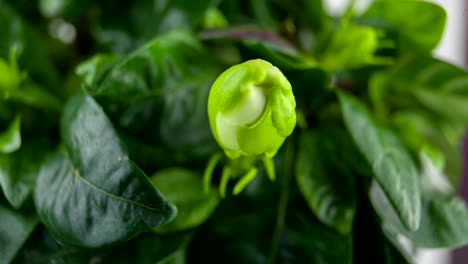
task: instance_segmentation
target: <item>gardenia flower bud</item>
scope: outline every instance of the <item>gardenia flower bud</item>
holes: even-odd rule
[[[234,159],[242,155],[246,156],[265,155],[270,158],[274,156],[283,143],[286,137],[292,133],[296,123],[296,115],[295,110],[296,104],[290,83],[277,67],[261,59],[255,59],[233,66],[220,75],[211,88],[208,101],[208,113],[211,129],[218,144],[222,147],[229,158]]]

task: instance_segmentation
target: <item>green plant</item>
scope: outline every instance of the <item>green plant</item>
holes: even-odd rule
[[[430,56],[443,34],[446,14],[438,5],[416,0],[375,0],[364,14],[354,13],[352,4],[342,17],[329,17],[319,0],[82,1],[0,1],[0,242],[0,263],[388,263],[412,263],[417,248],[453,248],[468,244],[468,209],[456,193],[461,176],[461,155],[459,147],[468,119],[468,72]]]

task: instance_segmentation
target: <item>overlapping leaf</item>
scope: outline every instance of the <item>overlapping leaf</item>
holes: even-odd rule
[[[379,183],[383,189],[404,225],[411,230],[416,230],[419,226],[421,215],[421,205],[419,183],[419,178],[417,168],[411,157],[399,139],[392,131],[377,124],[363,103],[354,97],[344,93],[339,93],[340,102],[345,124],[352,137],[369,164],[372,166],[375,178]]]
[[[95,248],[106,246],[127,240],[142,231],[146,231],[170,220],[175,216],[176,210],[173,205],[169,204],[141,170],[129,159],[125,148],[117,136],[110,121],[93,98],[82,89],[68,103],[62,116],[61,129],[61,134],[64,146],[48,159],[41,170],[35,194],[35,204],[42,222],[46,225],[53,236],[64,244],[84,247]]]

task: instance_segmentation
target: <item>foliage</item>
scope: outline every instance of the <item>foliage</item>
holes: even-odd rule
[[[468,72],[430,56],[443,34],[446,16],[442,8],[434,4],[416,0],[375,0],[365,12],[357,15],[351,5],[341,17],[327,15],[321,0],[294,0],[108,1],[48,0],[26,1],[0,0],[0,263],[327,263],[413,263],[416,251],[421,248],[454,248],[468,244],[468,209],[457,193],[461,172],[460,144],[468,118]],[[236,118],[247,123],[260,117],[274,115],[274,125],[270,123],[243,142],[241,152],[227,156],[220,145],[217,132],[211,131],[208,107],[212,102],[215,112],[242,106],[244,98],[239,94],[223,94],[222,88],[209,100],[210,89],[220,74],[230,68],[222,79],[222,85],[250,85],[250,80],[239,75],[246,60],[277,66],[273,76],[260,86],[290,83],[283,98],[273,92],[261,100],[272,100],[272,114],[255,104],[242,109]],[[266,70],[251,64],[249,70],[258,80]],[[229,180],[232,175],[242,177],[237,183]],[[258,155],[236,159],[239,154]]]

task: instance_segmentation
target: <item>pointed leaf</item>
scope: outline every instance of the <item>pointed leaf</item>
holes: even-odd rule
[[[352,96],[344,93],[339,93],[339,98],[346,127],[360,150],[370,165],[372,166],[375,178],[382,187],[401,220],[408,229],[413,230],[417,229],[419,225],[421,216],[421,211],[420,190],[418,182],[418,172],[415,164],[411,157],[397,136],[395,136],[391,130],[380,126],[376,123],[369,112],[363,104]]]
[[[353,180],[348,169],[347,170],[340,155],[343,150],[341,145],[337,145],[343,135],[335,130],[328,129],[318,132],[309,131],[301,134],[299,142],[299,148],[296,160],[296,179],[300,190],[307,202],[309,206],[320,221],[326,225],[335,229],[342,234],[347,234],[351,231],[356,208],[355,193]]]
[[[9,153],[13,152],[17,150],[21,147],[21,140],[20,129],[21,119],[19,115],[18,115],[13,121],[7,129],[1,133],[0,134],[0,153]]]
[[[173,205],[169,204],[141,170],[130,160],[124,146],[117,136],[110,121],[95,100],[82,89],[67,103],[61,122],[61,134],[64,146],[48,159],[41,169],[35,195],[36,208],[42,221],[54,237],[64,244],[92,248],[96,248],[125,241],[142,231],[146,231],[170,220],[175,216],[176,210]]]

